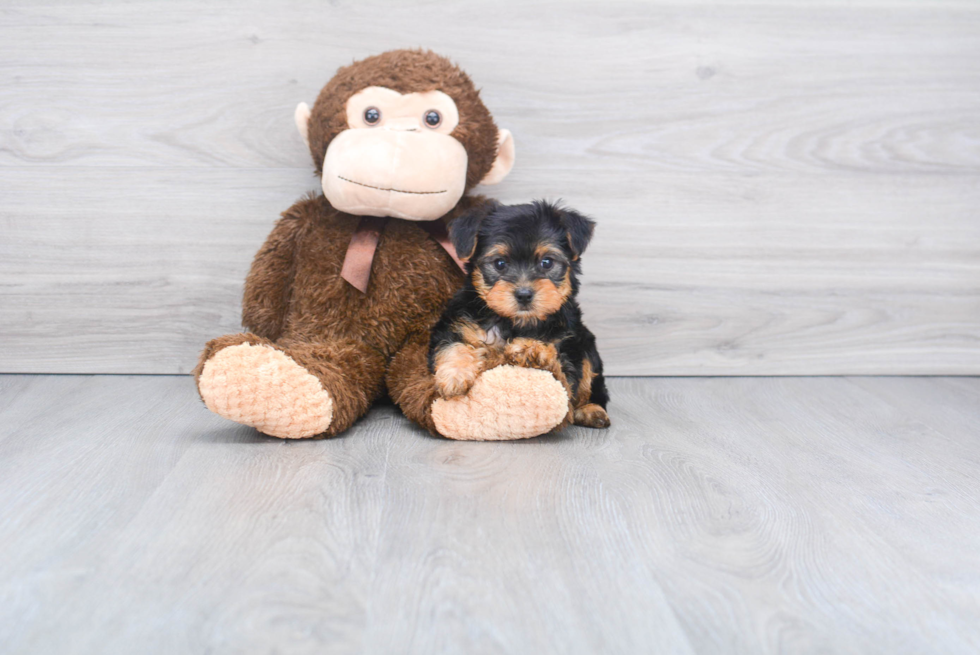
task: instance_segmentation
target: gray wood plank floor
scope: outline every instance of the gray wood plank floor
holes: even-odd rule
[[[572,428],[566,434],[513,443],[458,443],[432,438],[409,425],[393,407],[381,405],[343,437],[327,441],[288,442],[269,439],[206,412],[187,377],[0,376],[0,651],[7,653],[325,653],[759,653],[763,652],[974,653],[980,648],[980,378],[684,378],[611,380],[613,429],[603,432]]]

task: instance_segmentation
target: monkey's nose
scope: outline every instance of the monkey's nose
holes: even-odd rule
[[[386,129],[400,131],[419,131],[421,124],[418,118],[410,117],[399,117],[397,118],[390,118],[385,121],[384,126]]]
[[[515,290],[514,294],[516,299],[520,305],[524,306],[528,305],[532,301],[534,294],[532,289],[526,287],[522,287]]]

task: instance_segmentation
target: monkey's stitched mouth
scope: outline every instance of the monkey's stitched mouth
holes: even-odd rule
[[[408,191],[391,188],[384,188],[358,182],[339,175],[337,177],[342,180],[353,184],[382,191],[387,191],[405,194],[422,195],[442,194],[447,192],[447,190],[435,191]]]

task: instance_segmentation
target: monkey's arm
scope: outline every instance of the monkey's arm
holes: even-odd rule
[[[282,333],[284,320],[288,309],[295,269],[295,254],[301,222],[300,218],[287,211],[279,220],[254,259],[246,279],[242,307],[242,323],[245,328],[256,335],[275,341]]]

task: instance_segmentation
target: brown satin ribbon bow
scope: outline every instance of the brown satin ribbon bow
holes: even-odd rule
[[[366,293],[370,277],[373,259],[381,233],[390,218],[384,217],[363,216],[353,234],[346,253],[341,272],[341,277],[363,293]],[[461,269],[465,270],[464,264],[459,258],[449,238],[448,232],[442,220],[414,222],[419,227],[427,232],[452,258]]]

